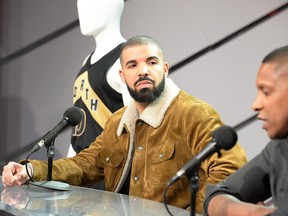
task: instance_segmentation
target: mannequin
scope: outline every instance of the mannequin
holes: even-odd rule
[[[126,41],[121,35],[120,26],[120,21],[124,6],[124,0],[77,0],[77,6],[81,32],[85,36],[91,36],[94,38],[96,45],[94,52],[86,57],[74,84],[73,104],[82,109],[84,116],[83,120],[78,126],[74,128],[72,133],[71,144],[68,151],[67,157],[71,157],[85,148],[101,133],[107,119],[111,114],[124,105],[128,104],[130,100],[130,96],[126,86],[121,80],[119,74],[120,64],[119,57],[121,44]]]

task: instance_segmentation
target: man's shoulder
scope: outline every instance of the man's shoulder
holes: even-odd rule
[[[123,107],[113,113],[107,120],[106,125],[105,123],[104,131],[110,131],[111,133],[111,130],[117,130],[119,124],[123,116],[123,114],[126,109],[126,107]],[[109,128],[108,130],[106,129]]]
[[[276,139],[270,140],[263,150],[263,152],[265,155],[269,155],[269,157],[278,157],[280,153],[281,154],[285,155],[285,157],[288,156],[288,139],[286,138],[282,138],[284,139]]]
[[[120,118],[121,119],[124,113],[127,108],[127,106],[123,106],[125,107],[121,107],[121,108],[114,112],[110,118],[111,120],[111,118],[114,119]]]
[[[207,110],[215,111],[214,107],[207,102],[192,95],[188,93],[183,90],[180,90],[180,91],[177,98],[176,96],[176,102],[180,104],[182,105],[180,106],[185,106],[185,107],[193,109],[197,108],[197,107],[202,109]]]

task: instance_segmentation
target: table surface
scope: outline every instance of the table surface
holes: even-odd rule
[[[102,215],[108,216],[112,215],[137,216],[141,215],[146,216],[153,215],[158,216],[165,215],[169,215],[163,203],[153,201],[130,196],[126,195],[82,187],[71,186],[71,190],[64,191],[47,189],[29,184],[10,188],[4,188],[1,180],[0,187],[1,198],[0,209],[0,215],[3,210],[12,214],[13,215],[31,215],[35,216],[50,215],[77,216]],[[176,216],[187,216],[191,214],[190,212],[182,209],[171,206],[168,206],[170,212]]]

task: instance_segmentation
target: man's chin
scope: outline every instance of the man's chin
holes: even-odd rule
[[[144,97],[149,95],[152,94],[153,90],[153,88],[142,88],[138,90],[137,91],[137,95],[142,96],[140,97],[144,96]]]

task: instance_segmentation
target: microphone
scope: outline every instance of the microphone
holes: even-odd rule
[[[168,184],[169,185],[171,185],[181,178],[180,177],[184,175],[188,178],[191,178],[192,174],[195,172],[195,168],[197,168],[201,163],[203,161],[213,154],[217,152],[220,153],[220,149],[228,150],[230,149],[236,144],[237,140],[237,135],[235,131],[232,127],[223,125],[218,128],[213,132],[212,133],[212,141],[198,154],[192,159],[188,162],[177,172],[175,176],[172,177]]]
[[[80,108],[73,106],[72,106],[65,111],[63,115],[63,119],[50,131],[45,135],[43,137],[36,145],[32,148],[31,153],[33,153],[37,151],[45,145],[48,148],[50,146],[50,142],[56,138],[58,134],[68,127],[69,126],[75,126],[79,124],[83,117],[83,114]]]

